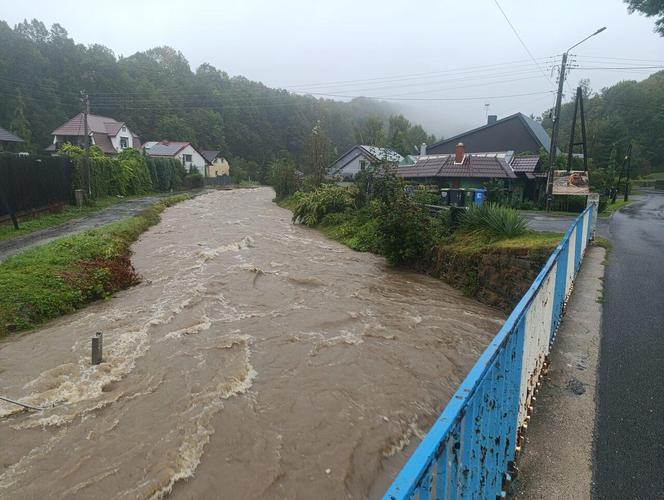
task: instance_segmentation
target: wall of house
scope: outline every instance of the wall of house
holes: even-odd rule
[[[212,164],[206,167],[206,171],[207,177],[214,177],[226,175],[229,175],[230,171],[230,167],[228,161],[222,158],[216,158]]]
[[[121,144],[121,137],[126,137],[127,139],[128,147],[132,147],[133,141],[131,132],[129,128],[125,126],[125,130],[120,130],[117,135],[113,137],[109,136],[112,144],[115,150],[119,152],[122,151]]]
[[[341,170],[336,174],[341,176],[346,179],[351,179],[358,173],[362,170],[362,162],[366,163],[365,164],[365,168],[369,166],[370,162],[368,158],[364,155],[358,151],[354,151],[355,157]],[[339,163],[343,163],[348,161],[348,155],[347,157],[342,158]],[[332,171],[336,170],[333,167]]]
[[[205,175],[205,169],[207,162],[204,157],[200,154],[190,145],[189,145],[178,152],[177,157],[183,164],[188,171],[192,167],[196,168],[201,175]],[[183,155],[191,155],[193,161],[189,162],[183,162]]]

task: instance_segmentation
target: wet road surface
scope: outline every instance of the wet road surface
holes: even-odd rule
[[[14,336],[0,343],[0,394],[35,405],[56,407],[40,413],[19,412],[16,407],[0,402],[0,498],[159,498],[168,494],[175,498],[364,498],[380,496],[421,435],[427,430],[457,386],[502,323],[503,315],[462,295],[440,281],[419,274],[387,268],[382,257],[354,252],[310,229],[290,224],[290,213],[272,204],[273,191],[264,189],[213,192],[168,208],[161,221],[135,243],[133,262],[145,280],[140,285],[30,333]],[[90,338],[95,331],[104,331],[104,364],[89,366]]]
[[[610,237],[613,245],[605,276],[603,315],[599,365],[598,408],[595,438],[594,475],[594,497],[598,499],[620,498],[639,499],[664,499],[664,193],[645,195],[633,204],[623,208],[611,218]]]
[[[8,257],[31,247],[44,244],[55,239],[74,234],[101,226],[112,222],[130,217],[159,200],[159,196],[149,196],[147,197],[123,201],[99,211],[77,219],[72,220],[57,226],[37,231],[12,239],[0,241],[0,262]]]

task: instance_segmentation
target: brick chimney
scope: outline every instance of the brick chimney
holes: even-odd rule
[[[459,164],[463,163],[464,157],[465,152],[463,142],[462,144],[461,142],[457,144],[455,152],[455,163]]]

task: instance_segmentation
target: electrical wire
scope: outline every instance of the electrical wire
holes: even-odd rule
[[[493,0],[510,27],[525,50],[528,54],[530,58],[540,71],[546,80],[553,86],[555,86],[552,81],[544,71],[539,64],[523,40],[505,12],[497,0]]]

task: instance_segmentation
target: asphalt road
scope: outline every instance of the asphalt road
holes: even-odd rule
[[[594,484],[593,497],[597,499],[664,499],[664,193],[640,195],[637,202],[622,209],[610,218],[609,234],[613,247],[605,274],[604,300],[597,397],[597,415],[594,452]]]
[[[565,233],[575,218],[571,216],[550,216],[543,213],[535,213],[521,210],[520,214],[526,218],[528,222],[528,227],[533,230],[540,231],[550,231],[554,232]],[[596,226],[596,235],[604,237],[608,237],[609,233],[609,218],[599,217]]]

